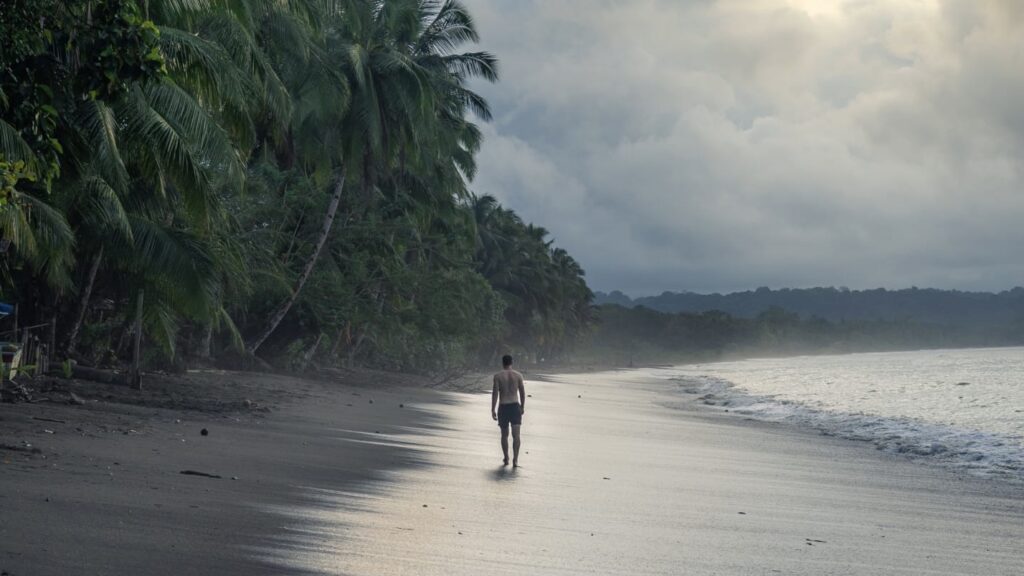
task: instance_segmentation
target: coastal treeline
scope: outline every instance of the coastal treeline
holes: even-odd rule
[[[883,319],[830,321],[819,316],[806,316],[777,307],[771,307],[751,317],[739,317],[717,309],[696,313],[666,313],[643,306],[624,307],[614,303],[596,306],[596,326],[581,342],[577,349],[578,360],[623,366],[656,363],[736,359],[757,356],[788,356],[806,354],[828,354],[926,349],[1024,345],[1024,319],[1009,321],[998,327],[979,327],[921,322],[906,318],[894,320]]]
[[[690,292],[665,292],[659,295],[633,299],[618,291],[596,294],[595,304],[616,304],[626,307],[642,306],[662,312],[673,313],[682,312],[695,313],[718,310],[740,317],[751,318],[775,306],[807,317],[814,316],[833,321],[876,320],[906,321],[976,327],[1000,327],[1010,322],[1024,320],[1024,288],[1019,287],[1000,292],[975,292],[924,288],[851,290],[846,288],[824,287],[797,289],[773,289],[763,287],[753,290],[723,294],[702,294]]]
[[[492,198],[469,190],[482,135],[475,122],[491,118],[487,103],[470,84],[498,80],[497,60],[489,53],[466,49],[478,39],[470,13],[453,0],[238,0],[226,3],[207,0],[12,0],[0,15],[0,300],[17,308],[4,322],[5,341],[32,333],[58,362],[67,357],[90,365],[179,366],[186,361],[268,361],[287,368],[345,364],[435,371],[488,360],[507,350],[547,357],[562,350],[590,324],[592,295],[574,258],[552,244],[545,229],[526,222]]]

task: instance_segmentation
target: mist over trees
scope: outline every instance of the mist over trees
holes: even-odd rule
[[[580,341],[577,357],[578,361],[620,366],[745,358],[761,356],[781,356],[930,349],[1024,345],[1024,320],[1019,319],[996,326],[961,326],[920,322],[909,320],[848,320],[832,321],[816,316],[804,317],[774,306],[752,317],[741,317],[715,310],[696,313],[665,313],[642,306],[627,308],[612,303],[596,307],[596,327]]]
[[[761,289],[727,294],[664,293],[658,296],[632,299],[618,291],[596,294],[598,324],[580,348],[582,358],[601,359],[622,365],[656,362],[673,362],[759,356],[907,350],[913,349],[1024,345],[1024,288],[995,293],[980,293],[930,289],[878,290],[853,291],[840,288],[786,289]]]

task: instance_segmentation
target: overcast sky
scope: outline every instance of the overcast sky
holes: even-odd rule
[[[484,128],[486,138],[473,190],[494,195],[529,220],[541,225],[586,268],[591,288],[640,296],[668,290],[728,291],[767,286],[928,287],[1001,290],[1024,282],[1024,0],[466,0],[483,37],[482,46],[501,58],[502,82],[479,87],[492,103],[496,120]]]

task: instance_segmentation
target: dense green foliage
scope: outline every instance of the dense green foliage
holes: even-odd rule
[[[599,304],[616,304],[627,307],[640,306],[667,313],[687,312],[692,313],[720,310],[739,317],[752,318],[774,306],[805,316],[817,316],[831,321],[878,320],[902,321],[970,327],[1001,327],[1013,322],[1024,321],[1024,287],[997,293],[912,288],[899,290],[874,289],[870,290],[851,290],[840,288],[778,289],[760,288],[756,290],[726,294],[666,293],[656,296],[632,299],[618,291],[607,294],[597,293],[595,302]]]
[[[628,308],[615,304],[603,304],[596,309],[598,326],[578,348],[579,359],[603,364],[626,365],[763,356],[905,350],[910,349],[1024,345],[1024,321],[1010,322],[999,328],[943,325],[906,320],[869,320],[831,321],[816,316],[804,317],[774,306],[750,318],[738,317],[716,310],[693,313],[665,313],[642,306]]]
[[[163,59],[158,46],[159,32],[152,22],[143,19],[135,2],[123,0],[57,2],[52,0],[17,0],[5,5],[0,21],[0,60],[4,65],[0,72],[0,116],[3,122],[3,155],[9,163],[20,162],[18,171],[9,166],[3,172],[9,179],[24,180],[23,188],[30,183],[49,184],[59,173],[64,141],[74,137],[74,120],[67,116],[86,100],[110,100],[122,94],[131,84],[159,76],[163,70]],[[12,186],[4,190],[3,202],[10,198]]]
[[[575,260],[549,242],[543,229],[524,222],[489,196],[476,197],[469,190],[481,137],[471,118],[490,119],[488,104],[468,87],[471,80],[496,81],[498,64],[491,54],[461,50],[478,39],[469,13],[455,0],[349,0],[336,3],[248,0],[227,3],[113,0],[16,0],[0,19],[0,225],[5,253],[0,258],[0,299],[18,304],[21,325],[47,324],[54,349],[92,364],[118,364],[130,359],[134,333],[142,333],[150,365],[200,358],[227,360],[258,356],[295,368],[342,363],[434,371],[489,360],[506,351],[549,356],[560,352],[589,325],[592,295]]]

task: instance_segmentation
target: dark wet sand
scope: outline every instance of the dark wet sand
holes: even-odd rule
[[[108,410],[92,418],[143,428],[137,433],[91,431],[81,436],[54,424],[56,435],[41,433],[43,422],[24,423],[29,410],[55,417],[74,409],[39,406],[0,407],[0,431],[36,442],[50,458],[0,451],[0,568],[14,576],[61,574],[724,574],[945,574],[1024,575],[1024,490],[889,457],[863,443],[849,442],[700,410],[668,408],[662,386],[627,373],[556,377],[552,382],[529,382],[521,469],[502,468],[497,429],[489,417],[488,396],[401,389],[374,392],[344,388],[312,391],[302,400],[253,422],[190,416],[179,424],[171,412],[130,410],[112,416]],[[222,474],[219,480],[177,474],[187,468]]]
[[[286,536],[294,533],[287,516],[279,513],[315,501],[317,488],[346,488],[357,492],[371,490],[386,481],[387,470],[422,465],[421,455],[394,442],[379,443],[405,425],[427,430],[437,417],[399,404],[436,402],[438,395],[428,390],[395,388],[380,390],[318,383],[276,376],[236,374],[260,397],[279,400],[271,413],[200,412],[162,409],[89,400],[84,406],[44,404],[0,404],[0,573],[12,576],[82,575],[141,576],[307,574],[301,570],[267,562],[267,550],[284,550]],[[99,385],[89,387],[98,396],[124,392]],[[183,469],[219,475],[221,479],[179,474]],[[22,451],[25,442],[42,451],[37,454]],[[33,416],[66,421],[62,423],[33,420]],[[235,391],[213,390],[213,398]],[[215,382],[210,385],[224,388],[229,383]]]

